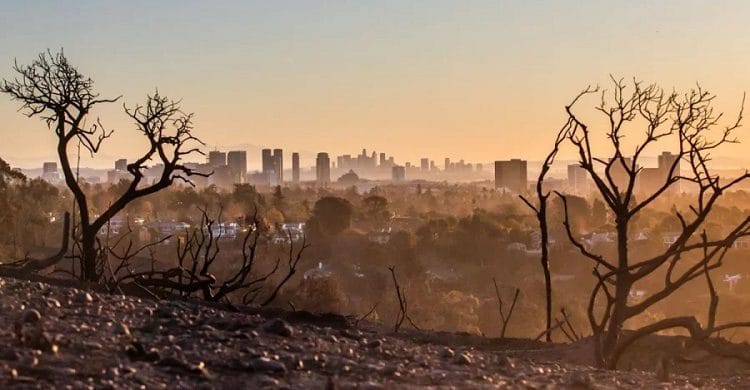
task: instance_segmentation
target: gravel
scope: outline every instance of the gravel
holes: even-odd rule
[[[461,335],[406,331],[396,334],[384,326],[366,322],[360,329],[346,325],[345,318],[242,308],[237,311],[226,311],[212,306],[180,301],[155,301],[126,296],[104,294],[9,278],[0,279],[0,388],[108,388],[121,389],[202,388],[382,389],[427,387],[438,388],[576,388],[587,389],[630,388],[732,388],[747,385],[747,378],[742,372],[717,376],[672,374],[664,383],[653,373],[636,370],[611,372],[552,357],[561,349],[527,341],[514,344],[468,342]]]

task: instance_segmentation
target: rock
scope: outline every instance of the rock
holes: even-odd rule
[[[109,379],[115,379],[121,376],[120,371],[118,367],[111,367],[105,372],[105,377]]]
[[[260,357],[254,359],[250,361],[250,369],[257,372],[263,372],[286,373],[287,369],[284,363],[264,357]]]
[[[281,319],[275,318],[277,319],[270,320],[264,323],[261,327],[265,332],[274,334],[285,337],[291,337],[294,332],[293,328],[287,323]]]
[[[100,350],[104,349],[104,345],[100,343],[95,341],[85,341],[83,342],[83,346],[87,349]]]
[[[506,356],[506,357],[500,359],[500,365],[508,369],[515,369],[517,365],[515,360],[511,358]]]
[[[592,376],[584,372],[573,372],[570,378],[570,385],[574,387],[579,388],[587,389],[593,387],[593,382]]]
[[[27,309],[23,314],[22,318],[23,322],[28,323],[38,323],[41,319],[41,315],[39,311],[35,309]]]
[[[77,293],[76,293],[74,297],[74,302],[80,304],[84,304],[88,303],[93,302],[93,298],[91,294],[89,292],[85,291],[81,291]]]
[[[158,318],[171,318],[176,316],[176,312],[173,310],[165,306],[160,306],[152,313]]]
[[[445,347],[445,348],[441,350],[440,356],[444,358],[451,358],[455,356],[455,354],[454,350],[448,347]]]
[[[474,362],[473,361],[472,357],[467,353],[462,353],[458,355],[457,354],[455,361],[457,364],[466,365],[470,365]]]
[[[375,339],[368,342],[367,342],[366,346],[369,348],[377,348],[383,345],[382,341],[379,339]]]
[[[118,322],[119,323],[115,323],[114,328],[113,326],[114,330],[117,334],[128,336],[132,335],[131,334],[129,329],[128,326],[122,323]]]
[[[54,298],[47,298],[46,301],[45,300],[47,306],[51,308],[60,308],[61,306],[61,304],[59,300]]]
[[[160,355],[158,351],[153,348],[147,351],[141,343],[135,341],[125,347],[125,353],[131,360],[136,361],[141,361],[154,362],[160,360]]]

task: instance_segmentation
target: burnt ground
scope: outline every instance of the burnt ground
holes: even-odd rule
[[[193,302],[155,300],[87,291],[42,282],[0,277],[0,388],[203,388],[207,389],[282,388],[361,388],[365,389],[434,387],[439,388],[733,388],[750,386],[750,364],[746,363],[750,348],[742,344],[725,344],[726,357],[718,357],[692,347],[681,337],[653,337],[640,342],[623,361],[623,371],[606,371],[590,367],[591,350],[586,340],[575,344],[547,344],[526,340],[496,340],[465,334],[403,330],[397,333],[382,325],[367,322],[355,327],[352,320],[341,316],[240,308],[229,310]],[[656,369],[666,361],[667,370]]]

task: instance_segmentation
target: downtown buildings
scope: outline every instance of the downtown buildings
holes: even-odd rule
[[[512,159],[511,160],[495,161],[495,188],[498,189],[509,192],[518,193],[522,193],[526,191],[528,185],[527,172],[527,160]]]

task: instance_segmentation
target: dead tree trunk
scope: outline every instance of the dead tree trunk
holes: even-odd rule
[[[27,115],[41,117],[54,132],[57,139],[57,151],[66,184],[75,198],[79,216],[81,279],[88,281],[97,281],[101,275],[97,264],[101,247],[97,248],[97,233],[108,221],[134,200],[166,188],[178,179],[190,183],[189,176],[206,174],[193,171],[182,164],[183,158],[194,153],[200,153],[201,141],[192,135],[192,114],[183,114],[178,103],[156,94],[147,97],[145,105],[138,105],[131,109],[125,108],[126,114],[135,122],[137,131],[142,133],[148,144],[147,150],[126,168],[132,176],[130,184],[122,195],[95,219],[90,215],[89,202],[73,171],[68,152],[71,142],[77,141],[93,156],[114,132],[105,129],[98,119],[89,127],[85,127],[89,113],[98,105],[116,102],[120,97],[109,99],[100,97],[94,89],[92,80],[84,76],[70,63],[62,52],[54,54],[48,51],[39,55],[31,65],[23,66],[16,63],[14,67],[18,77],[12,80],[3,80],[0,91],[21,103],[21,108]],[[162,174],[155,183],[149,184],[142,183],[147,162],[163,164]]]
[[[536,184],[536,196],[537,200],[536,204],[522,195],[518,195],[522,200],[534,213],[537,220],[540,232],[540,247],[541,251],[540,262],[544,277],[545,285],[545,301],[546,329],[550,330],[552,326],[552,287],[551,274],[549,262],[549,233],[547,215],[548,200],[550,193],[543,188],[546,176],[552,165],[561,145],[565,140],[570,127],[570,121],[558,131],[558,133],[553,148],[546,157],[542,165]],[[551,332],[547,331],[545,338],[547,342],[551,342]]]
[[[712,103],[714,96],[699,87],[681,95],[675,92],[667,93],[655,85],[645,86],[635,80],[631,86],[621,80],[614,79],[611,93],[603,93],[595,110],[604,116],[609,125],[606,134],[613,153],[609,159],[596,156],[587,122],[573,112],[572,107],[583,97],[599,91],[587,87],[566,107],[568,132],[566,137],[578,154],[578,163],[594,183],[595,190],[615,218],[616,259],[609,259],[593,251],[578,238],[571,228],[566,195],[558,193],[564,204],[564,224],[569,240],[582,254],[593,262],[596,284],[590,295],[587,313],[595,341],[596,360],[600,366],[614,369],[621,354],[634,340],[648,334],[676,327],[686,328],[697,338],[714,329],[701,330],[693,316],[668,318],[635,330],[623,337],[623,327],[628,320],[638,316],[670,296],[689,282],[722,265],[724,254],[739,238],[750,236],[750,217],[745,218],[722,234],[697,240],[698,232],[705,229],[707,219],[721,196],[750,178],[749,172],[730,179],[722,178],[712,172],[708,164],[710,154],[725,144],[737,142],[732,132],[739,127],[742,119],[742,109],[735,121],[717,130],[720,114],[715,114]],[[628,246],[631,221],[655,201],[671,194],[680,183],[688,183],[697,189],[694,200],[687,210],[674,210],[675,218],[680,222],[680,231],[675,240],[660,253],[643,259],[636,259]],[[657,186],[637,193],[637,181],[643,167],[639,165],[646,150],[659,142],[677,145],[678,150],[666,154],[659,169],[660,179]],[[658,271],[666,273],[663,287],[635,303],[627,301],[635,284]],[[645,127],[645,137],[635,145],[632,157],[625,157],[621,140],[632,126]],[[681,171],[680,164],[687,164],[687,169]]]

